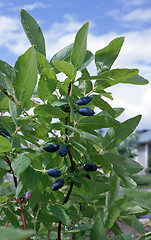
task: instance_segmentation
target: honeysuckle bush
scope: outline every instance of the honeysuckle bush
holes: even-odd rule
[[[49,61],[46,57],[45,40],[41,29],[35,20],[25,10],[21,10],[21,23],[32,46],[26,52],[17,59],[14,67],[1,60],[0,65],[0,129],[1,133],[0,140],[0,168],[1,188],[0,207],[0,222],[1,228],[0,235],[1,239],[58,239],[89,239],[93,240],[108,239],[135,239],[131,232],[123,233],[118,225],[118,221],[122,220],[128,224],[132,225],[143,235],[142,239],[148,239],[144,232],[144,227],[138,220],[136,216],[144,215],[151,211],[143,202],[118,195],[119,187],[135,188],[136,184],[132,176],[142,170],[142,166],[134,160],[119,154],[118,145],[128,137],[134,131],[141,119],[141,114],[121,122],[116,119],[123,113],[124,108],[112,108],[108,102],[113,99],[111,92],[108,92],[108,88],[117,84],[130,84],[143,85],[149,82],[138,74],[138,69],[115,69],[111,68],[119,53],[124,41],[123,37],[115,38],[104,48],[94,54],[87,49],[87,37],[89,22],[85,23],[76,34],[74,42],[57,52]],[[96,67],[96,75],[89,75],[88,66],[93,60]],[[84,97],[90,100],[83,103],[87,105],[79,105]],[[104,137],[99,133],[103,129],[108,129]],[[107,230],[111,230],[114,236],[108,237]]]

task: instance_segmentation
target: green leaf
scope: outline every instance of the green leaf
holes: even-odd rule
[[[23,55],[20,56],[15,64],[16,73],[16,77],[14,80],[14,86],[16,97],[21,104],[23,108],[25,105],[26,107],[26,103],[32,95],[37,81],[37,64],[35,52],[34,47],[30,47]]]
[[[36,52],[37,65],[39,73],[41,73],[44,69],[48,68],[52,68],[51,64],[49,62],[45,57],[43,54]]]
[[[48,210],[52,212],[59,220],[61,220],[62,223],[66,226],[70,226],[71,222],[69,217],[64,209],[55,204],[56,205],[49,205],[47,206]]]
[[[55,72],[53,70],[46,68],[48,69],[44,69],[41,74],[40,77],[38,84],[38,87],[37,92],[39,97],[44,101],[48,99],[54,91],[56,88],[57,84],[57,80]]]
[[[93,95],[92,98],[93,98],[92,103],[94,103],[95,106],[107,112],[112,116],[114,117],[115,116],[115,112],[113,108],[105,101],[98,95]]]
[[[137,74],[138,75],[136,75],[125,80],[123,83],[133,84],[138,85],[144,85],[149,83],[150,82],[141,76]]]
[[[27,169],[31,162],[31,160],[23,154],[20,154],[18,158],[14,159],[14,161],[12,163],[12,167],[14,171],[15,176],[18,176]]]
[[[8,227],[6,228],[1,227],[0,230],[0,239],[7,240],[26,240],[28,236],[29,237],[32,233],[33,235],[33,231],[29,230],[27,230],[25,231],[20,229]]]
[[[123,141],[134,131],[141,119],[141,115],[138,115],[138,116],[131,118],[120,124],[122,125],[114,127],[110,129],[109,129],[104,138],[103,145],[104,150],[109,150],[113,148],[119,144]]]
[[[86,159],[90,159],[90,157],[87,152],[86,148],[81,144],[80,143],[73,140],[72,139],[73,146],[81,152],[88,158]]]
[[[135,240],[136,239],[134,235],[130,232],[125,232],[127,233],[119,234],[121,235],[111,237],[112,240]]]
[[[27,187],[29,190],[30,191],[34,191],[38,185],[39,181],[37,172],[31,167],[30,166],[24,171],[23,175],[25,178],[26,183]]]
[[[95,219],[94,223],[92,227],[90,236],[90,240],[101,240],[99,239],[106,240],[107,238],[107,236],[105,232],[103,222],[101,217],[100,214],[98,214]]]
[[[48,104],[46,105],[37,106],[34,111],[36,113],[34,114],[39,114],[40,116],[49,117],[60,118],[64,118],[68,116],[68,114],[64,112],[61,108],[56,106],[54,107],[49,104],[48,106]]]
[[[85,59],[83,63],[79,69],[78,70],[80,71],[84,69],[93,61],[94,57],[93,53],[88,50],[87,49]]]
[[[3,196],[1,197],[0,198],[0,203],[3,203],[8,201],[8,197],[7,196]]]
[[[71,63],[76,67],[74,68],[79,69],[83,63],[85,59],[87,52],[86,53],[87,43],[87,36],[89,24],[87,21],[79,30],[76,35],[74,43],[71,54],[71,59],[70,57]]]
[[[12,148],[11,144],[8,139],[2,136],[0,136],[0,150],[1,154],[3,152],[9,152],[13,149]]]
[[[2,168],[7,170],[11,169],[10,168],[6,162],[2,160],[0,160],[0,168]]]
[[[116,126],[119,125],[119,122],[117,121],[109,115],[100,113],[101,114],[93,115],[95,116],[85,117],[81,119],[77,122],[77,128],[79,128],[85,131],[88,131],[86,130],[90,128],[92,129],[96,129],[107,128],[112,126]]]
[[[126,198],[122,198],[120,199],[119,199],[116,201],[114,203],[108,210],[107,216],[105,220],[105,227],[108,229],[110,229],[116,221],[118,217],[119,217],[121,213],[124,209],[125,208],[128,201],[128,199]]]
[[[21,22],[25,32],[32,46],[33,44],[36,50],[36,51],[44,55],[44,56],[46,55],[45,50],[45,42],[41,28],[39,26],[33,17],[29,14],[23,9],[21,11]]]
[[[3,208],[3,210],[5,213],[7,217],[10,222],[14,227],[18,227],[19,228],[20,227],[19,223],[15,214],[7,208]]]
[[[95,62],[97,69],[98,75],[102,75],[100,74],[105,71],[110,69],[117,57],[119,53],[124,41],[124,37],[119,37],[121,38],[117,38],[111,41],[108,46],[100,50],[95,53]]]
[[[106,207],[107,209],[111,207],[117,199],[118,198],[119,190],[120,183],[120,179],[116,174],[112,176],[109,179],[109,183],[111,187],[106,196]]]
[[[5,92],[6,90],[12,97],[14,95],[13,90],[12,83],[10,79],[6,76],[4,75],[0,72],[0,85],[3,87],[0,88],[3,92],[5,88]]]
[[[54,71],[57,73],[59,73],[58,69],[53,65],[53,62],[58,60],[63,61],[64,61],[68,62],[70,59],[71,52],[73,47],[73,43],[69,45],[64,48],[55,54],[50,61],[50,63],[53,67]]]
[[[18,118],[17,108],[16,104],[11,100],[9,98],[9,112],[13,121],[16,126],[17,124],[17,116]]]
[[[1,116],[0,117],[0,125],[2,125],[11,135],[13,132],[12,126],[9,124],[9,122],[5,120],[5,117]]]
[[[56,68],[61,72],[62,72],[67,75],[70,79],[75,79],[76,75],[76,70],[74,66],[68,62],[64,61],[61,61],[57,60],[59,61],[54,61],[53,63]]]
[[[14,68],[7,63],[1,60],[0,61],[0,72],[1,72],[5,75],[6,75],[7,78],[12,79],[14,74]]]

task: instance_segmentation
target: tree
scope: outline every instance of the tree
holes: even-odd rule
[[[106,229],[111,229],[115,235],[112,239],[119,239],[120,235],[123,239],[134,239],[131,233],[123,234],[117,224],[118,218],[135,223],[139,231],[143,231],[135,215],[144,214],[149,210],[145,205],[128,198],[118,198],[117,190],[122,179],[122,185],[132,188],[137,186],[131,175],[142,170],[141,166],[133,160],[119,154],[117,146],[133,132],[141,119],[141,115],[135,116],[121,123],[115,119],[125,110],[121,108],[113,108],[103,99],[107,98],[112,99],[111,93],[107,92],[107,88],[120,83],[141,85],[148,84],[147,80],[140,76],[137,69],[111,69],[112,65],[116,59],[124,42],[124,37],[117,38],[110,42],[108,46],[96,52],[94,56],[87,48],[87,35],[89,25],[88,21],[80,28],[75,37],[74,43],[72,43],[55,54],[49,62],[46,58],[45,43],[42,31],[35,20],[25,10],[21,10],[21,21],[26,34],[32,45],[26,52],[17,59],[14,67],[1,60],[0,65],[0,109],[1,113],[0,120],[1,127],[0,146],[0,176],[11,175],[16,188],[5,196],[0,196],[1,208],[1,215],[0,219],[1,225],[6,227],[1,229],[0,235],[1,239],[44,239],[86,239],[89,235],[91,240],[104,239],[110,239],[106,233]],[[96,63],[97,75],[90,76],[87,67],[92,61]],[[97,130],[104,128],[109,128],[105,136],[101,136]],[[64,79],[60,81],[58,76],[61,71],[64,75]],[[94,112],[96,108],[100,109],[98,113]],[[28,229],[32,231],[22,231]],[[99,171],[100,167],[104,170]],[[31,109],[34,109],[32,114]]]

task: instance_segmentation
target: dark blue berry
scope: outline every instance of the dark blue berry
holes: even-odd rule
[[[64,184],[64,179],[59,179],[57,180],[56,180],[54,184],[52,186],[52,190],[55,191],[61,188]]]
[[[65,157],[67,155],[68,151],[68,146],[65,144],[64,144],[60,146],[59,149],[59,154],[61,157]]]
[[[76,103],[76,104],[81,105],[85,105],[92,101],[92,97],[88,96],[87,97],[83,97],[77,100]]]
[[[89,108],[80,108],[79,110],[78,108],[78,113],[84,116],[91,116],[95,114],[94,110]]]
[[[43,148],[46,152],[55,152],[59,149],[59,145],[55,144],[51,144]]]
[[[49,169],[47,172],[48,175],[55,178],[56,177],[60,177],[62,174],[60,170],[58,169]]]
[[[85,165],[84,168],[86,171],[96,171],[97,170],[97,166],[96,165],[92,163],[89,163]]]

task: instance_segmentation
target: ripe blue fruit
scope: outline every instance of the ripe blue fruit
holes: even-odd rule
[[[55,152],[59,149],[59,145],[55,144],[51,144],[43,148],[46,152]]]
[[[58,169],[49,169],[47,172],[48,175],[55,178],[56,177],[60,177],[62,174],[60,170]]]
[[[89,163],[85,165],[84,168],[86,171],[96,171],[97,170],[97,166],[96,165],[92,163]]]
[[[83,97],[77,100],[76,103],[76,104],[81,105],[85,105],[92,101],[92,97],[88,96],[87,97]]]
[[[28,202],[29,200],[31,194],[32,193],[28,191],[27,190],[26,195],[25,197]]]
[[[61,188],[64,184],[64,179],[59,179],[57,180],[56,180],[54,184],[52,186],[52,190],[55,191]]]
[[[91,116],[95,114],[94,110],[87,107],[86,108],[82,108],[78,109],[78,113],[84,116]]]
[[[11,137],[10,133],[4,128],[3,127],[2,131],[5,135]]]
[[[66,156],[68,152],[68,146],[65,144],[64,144],[60,146],[59,149],[59,155],[62,157]]]

